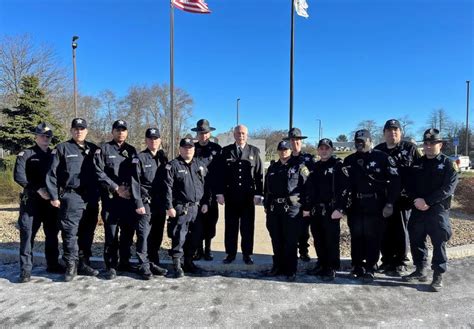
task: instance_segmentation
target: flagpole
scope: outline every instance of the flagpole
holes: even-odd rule
[[[291,8],[291,40],[290,45],[291,43],[290,50],[290,94],[289,115],[289,128],[290,130],[293,126],[293,84],[294,76],[293,72],[294,52],[294,0],[290,0],[292,5]]]
[[[171,114],[170,121],[170,134],[171,138],[170,145],[170,154],[172,160],[175,156],[175,147],[174,124],[174,11],[173,0],[170,0],[170,116]]]

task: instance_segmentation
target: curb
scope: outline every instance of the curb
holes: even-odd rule
[[[223,264],[222,260],[224,259],[226,253],[220,252],[216,253],[213,261],[195,261],[195,264],[207,271],[221,272],[238,271],[248,271],[253,272],[267,270],[271,268],[272,264],[272,255],[259,254],[253,255],[254,265],[248,265],[243,262],[241,253],[238,254],[235,261],[230,264]],[[447,248],[447,254],[449,259],[456,259],[474,256],[474,244],[459,246]],[[11,263],[17,263],[19,258],[19,251],[16,249],[0,249],[0,264]],[[311,262],[298,261],[298,270],[302,271],[313,268],[315,262],[313,258]],[[39,265],[46,266],[44,253],[35,253],[33,261],[34,265]],[[91,257],[90,260],[94,267],[100,268],[104,268],[104,263],[102,257]],[[347,269],[351,266],[350,258],[341,258],[341,269]],[[162,261],[162,264],[167,267],[172,267],[172,261],[168,259]],[[137,263],[136,259],[132,257],[131,263]],[[431,249],[430,251],[430,259],[431,257]]]

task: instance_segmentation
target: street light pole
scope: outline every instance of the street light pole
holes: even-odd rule
[[[236,125],[239,125],[239,108],[240,98],[237,98],[237,108],[236,117],[237,121]]]
[[[73,75],[74,95],[74,111],[76,119],[78,117],[77,104],[77,86],[76,67],[76,49],[78,45],[76,41],[80,38],[77,36],[73,36],[72,39],[72,46],[73,66]]]
[[[469,156],[469,108],[470,88],[470,81],[468,80],[466,81],[467,87],[467,91],[466,110],[466,128],[465,137],[466,141],[465,148],[465,155],[468,156]]]

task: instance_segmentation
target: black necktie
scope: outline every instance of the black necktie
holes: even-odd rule
[[[242,150],[240,146],[237,146],[237,157],[240,159],[242,155]]]

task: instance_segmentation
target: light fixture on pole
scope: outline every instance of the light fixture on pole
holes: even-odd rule
[[[78,45],[76,41],[80,38],[77,36],[73,36],[72,39],[72,46],[73,66],[73,75],[74,95],[74,111],[76,119],[78,117],[77,106],[77,87],[76,68],[76,49]]]

